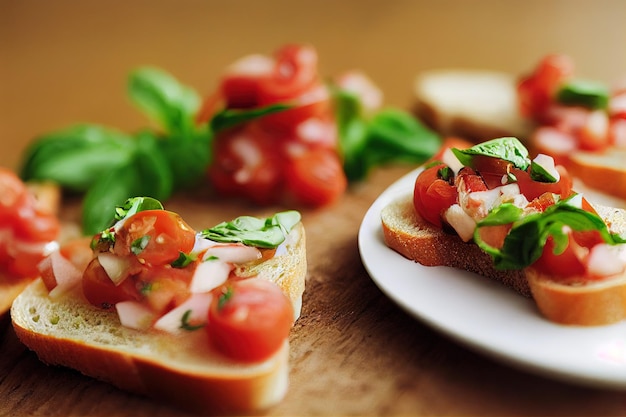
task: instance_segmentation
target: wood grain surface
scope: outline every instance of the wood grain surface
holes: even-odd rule
[[[527,70],[543,54],[555,51],[570,53],[586,76],[611,81],[626,73],[625,25],[626,6],[622,0],[526,1],[464,0],[424,1],[241,1],[59,1],[55,2],[0,0],[0,165],[18,169],[21,152],[35,136],[82,120],[132,130],[147,123],[125,98],[125,77],[132,68],[146,64],[159,65],[202,92],[213,89],[219,72],[233,60],[251,52],[269,53],[284,42],[310,42],[318,47],[325,75],[353,68],[364,69],[384,90],[388,104],[409,106],[412,77],[421,69],[449,66],[480,67],[516,72]],[[309,266],[302,314],[291,335],[290,388],[283,402],[268,411],[267,415],[409,415],[453,416],[626,415],[626,393],[586,388],[545,379],[497,362],[457,344],[404,313],[375,286],[362,265],[357,246],[358,229],[367,209],[382,191],[413,166],[377,168],[366,182],[353,187],[337,204],[320,210],[304,212]],[[83,376],[71,370],[46,366],[18,342],[6,318],[0,325],[0,416],[169,416],[183,413]],[[262,215],[273,211],[275,207],[258,208],[231,201],[214,201],[201,194],[178,194],[165,206],[178,212],[197,228],[242,214]],[[80,201],[67,200],[62,215],[65,221],[76,221],[80,214]]]

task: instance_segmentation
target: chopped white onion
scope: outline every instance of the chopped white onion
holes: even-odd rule
[[[463,165],[449,147],[442,153],[442,162],[448,166],[456,175],[463,167]]]
[[[594,246],[590,251],[587,263],[587,270],[590,275],[605,277],[623,273],[626,269],[626,245],[622,244],[618,245],[611,245],[602,243]]]
[[[111,253],[105,252],[98,254],[98,260],[101,265],[109,277],[115,285],[119,285],[123,281],[126,276],[125,271],[129,268],[129,263],[127,259],[119,257]]]
[[[70,261],[61,255],[59,251],[55,251],[46,258],[51,264],[52,272],[56,282],[56,286],[51,290],[49,294],[51,298],[57,298],[81,282],[82,278],[82,272]]]
[[[473,238],[473,235],[476,224],[473,218],[468,215],[458,204],[452,204],[444,213],[444,218],[457,233],[463,241],[467,242]]]
[[[206,324],[208,317],[208,313],[212,298],[212,293],[200,293],[192,294],[187,300],[158,319],[154,325],[154,328],[171,333],[176,333],[182,331],[183,317],[188,311],[190,312],[186,320],[192,325],[202,325]]]
[[[228,278],[232,269],[231,264],[217,260],[208,260],[198,264],[194,272],[190,285],[190,291],[193,293],[199,293],[211,291],[224,283]]]
[[[115,304],[116,309],[122,326],[138,330],[144,330],[150,327],[155,318],[155,313],[146,306],[136,301],[123,301]]]

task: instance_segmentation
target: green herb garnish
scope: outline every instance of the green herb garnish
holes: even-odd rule
[[[278,213],[271,217],[264,219],[248,216],[241,216],[229,222],[223,222],[211,228],[203,230],[201,233],[204,238],[219,242],[223,242],[232,243],[239,242],[249,246],[254,246],[262,248],[276,248],[284,241],[286,236],[291,230],[301,219],[300,213],[296,211],[286,211]]]
[[[149,243],[150,239],[150,235],[145,235],[135,240],[131,243],[130,249],[133,254],[137,256],[141,254],[145,249]]]
[[[474,241],[486,252],[492,256],[496,269],[509,270],[522,269],[533,264],[541,256],[548,237],[552,237],[555,243],[554,253],[557,255],[563,252],[567,247],[569,240],[566,230],[570,228],[576,231],[597,230],[605,242],[611,244],[626,243],[626,239],[609,231],[604,221],[597,215],[570,204],[574,196],[550,206],[544,212],[524,215],[523,210],[509,203],[503,205],[495,209],[483,220],[478,223],[474,235]],[[489,245],[480,238],[479,229],[486,226],[513,224],[505,239],[503,247],[499,249]]]
[[[232,286],[228,285],[224,287],[223,286],[222,292],[218,298],[218,310],[219,310],[223,309],[227,302],[231,299],[234,294],[234,290],[233,290]]]
[[[281,104],[276,104],[259,108],[249,109],[225,109],[215,114],[210,121],[211,130],[215,133],[259,118],[268,115],[284,111],[293,108],[293,105]]]
[[[180,328],[184,330],[190,331],[194,331],[202,328],[206,325],[202,324],[196,325],[192,325],[189,323],[189,319],[191,315],[192,311],[193,310],[187,310],[183,315],[181,320],[181,324]]]
[[[176,260],[171,263],[171,266],[175,268],[184,268],[195,261],[197,259],[195,255],[189,254],[187,254],[181,251],[179,254],[179,256]]]
[[[473,158],[476,156],[482,156],[501,159],[509,162],[515,167],[522,170],[526,170],[531,163],[528,151],[520,141],[514,137],[503,137],[484,142],[467,149],[461,149],[453,148],[452,150],[456,157],[464,166],[473,167]]]
[[[441,138],[434,132],[421,123],[414,117],[406,112],[392,108],[383,109],[372,115],[366,115],[356,94],[334,87],[334,100],[336,117],[339,135],[339,149],[343,159],[344,171],[350,181],[362,181],[374,167],[392,163],[420,164],[436,153],[441,145]]]
[[[141,211],[152,210],[163,210],[164,208],[161,202],[153,198],[147,197],[131,197],[122,205],[115,208],[115,220],[121,220],[125,218],[130,217],[135,214]]]
[[[111,224],[113,209],[132,196],[143,195],[160,200],[168,199],[174,190],[191,187],[204,177],[206,169],[211,159],[211,147],[212,135],[207,124],[195,124],[195,116],[200,106],[201,98],[196,92],[180,83],[166,72],[155,68],[145,67],[132,72],[129,76],[127,90],[129,98],[145,115],[161,127],[157,130],[146,128],[131,134],[107,127],[93,124],[80,124],[36,138],[29,146],[23,155],[20,176],[25,180],[51,180],[68,190],[84,194],[82,213],[83,232],[88,235],[100,232]]]

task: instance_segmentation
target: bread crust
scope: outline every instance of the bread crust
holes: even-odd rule
[[[98,309],[87,302],[80,288],[58,300],[51,300],[41,279],[37,279],[15,299],[11,312],[12,323],[18,338],[46,364],[70,367],[86,375],[112,384],[121,389],[147,396],[182,409],[201,414],[254,413],[278,403],[284,397],[288,384],[289,360],[289,345],[287,340],[278,352],[264,362],[249,364],[233,361],[220,354],[208,343],[206,332],[201,330],[180,335],[174,335],[156,331],[144,332],[122,327],[115,312]],[[291,299],[296,310],[304,291],[306,272],[306,241],[304,228],[301,223],[294,227],[287,240],[286,252],[262,263],[239,268],[239,273],[246,276],[254,275],[277,283]]]
[[[534,299],[541,314],[551,321],[565,325],[593,326],[611,324],[626,318],[626,274],[621,275],[583,284],[557,282],[531,268],[504,271],[495,269],[492,258],[474,243],[464,242],[455,234],[449,234],[431,225],[420,217],[413,207],[412,197],[407,195],[389,203],[381,212],[381,218],[384,241],[392,249],[409,259],[427,266],[447,266],[467,270],[497,281],[523,295]],[[626,211],[621,209],[597,206],[598,213],[605,221],[612,232],[619,233],[626,231]]]

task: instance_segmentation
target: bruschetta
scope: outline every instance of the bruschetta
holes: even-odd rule
[[[533,298],[544,317],[559,324],[586,326],[608,324],[626,319],[626,210],[593,205],[581,194],[574,192],[569,173],[549,156],[539,155],[531,160],[527,150],[515,137],[504,137],[481,143],[466,149],[450,148],[441,153],[441,158],[426,165],[416,177],[414,192],[390,204],[383,209],[381,217],[384,239],[388,246],[407,258],[427,266],[442,265],[464,269],[499,281],[525,296]]]
[[[61,225],[57,215],[60,198],[59,188],[49,183],[30,183],[26,184],[11,170],[4,168],[0,168],[0,315],[4,315],[9,309],[13,300],[29,282],[38,275],[36,266],[47,254],[56,249],[61,231]]]
[[[288,385],[289,332],[300,313],[306,273],[306,253],[305,232],[298,211],[282,212],[266,219],[245,216],[199,231],[192,229],[178,214],[165,210],[157,200],[142,197],[131,199],[117,211],[115,224],[86,242],[82,240],[73,248],[63,247],[40,263],[41,278],[33,282],[16,299],[11,308],[11,319],[18,338],[46,364],[66,366],[124,389],[188,410],[204,414],[253,413],[270,407],[283,399]]]
[[[552,54],[543,57],[529,73],[517,75],[494,71],[457,69],[435,70],[419,74],[415,81],[416,115],[444,134],[460,135],[477,142],[500,136],[513,136],[519,138],[533,155],[541,153],[552,156],[558,164],[565,165],[572,175],[585,185],[614,197],[626,200],[626,169],[622,161],[626,153],[626,87],[618,83],[611,85],[595,80],[581,78],[576,75],[573,61],[566,55]]]

